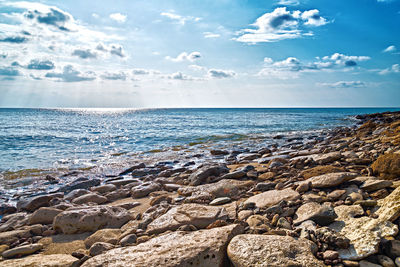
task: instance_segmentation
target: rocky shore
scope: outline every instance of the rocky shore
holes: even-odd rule
[[[53,192],[24,196],[14,196],[16,205],[7,202],[0,205],[0,266],[222,266],[323,266],[400,267],[400,112],[356,116],[360,124],[356,127],[335,129],[316,136],[289,138],[274,136],[278,143],[247,150],[215,149],[209,151],[209,160],[197,164],[190,158],[178,165],[171,164],[175,159],[165,162],[139,162],[120,172],[100,179],[82,173]],[[57,183],[59,177],[49,176],[48,183]]]

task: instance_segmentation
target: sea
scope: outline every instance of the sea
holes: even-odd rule
[[[194,150],[200,146],[226,147],[237,142],[251,142],[251,140],[273,140],[273,136],[323,130],[343,126],[350,126],[356,123],[355,115],[400,110],[395,108],[202,108],[172,109],[113,109],[81,108],[67,109],[17,108],[0,108],[0,178],[20,178],[20,176],[32,174],[37,170],[67,168],[89,168],[96,165],[125,160],[140,155],[149,155],[161,152],[189,149]]]

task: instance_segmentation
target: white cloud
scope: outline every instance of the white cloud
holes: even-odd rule
[[[298,0],[279,0],[277,4],[280,5],[288,6],[290,5],[292,6],[296,6],[300,4],[300,1]]]
[[[397,48],[393,45],[388,46],[386,49],[385,48],[382,52],[386,53],[390,53],[398,51],[397,50]]]
[[[102,78],[106,80],[120,80],[125,81],[127,79],[127,75],[126,73],[121,71],[122,72],[105,72],[101,75],[101,79]]]
[[[205,38],[219,38],[221,35],[217,33],[207,32],[203,32],[204,39]]]
[[[327,71],[342,70],[351,69],[358,66],[358,62],[366,61],[370,59],[370,57],[364,56],[350,56],[339,53],[335,53],[329,56],[325,56],[321,59],[322,58],[317,58],[317,60],[312,62],[303,62],[295,57],[289,57],[281,61],[275,61],[268,57],[264,58],[264,66],[259,72],[256,76],[267,77],[276,77],[282,79],[297,78],[299,77],[298,73],[304,72]]]
[[[319,11],[315,9],[302,12],[298,10],[294,11],[289,11],[284,7],[279,7],[270,13],[266,13],[257,19],[255,23],[251,25],[256,29],[244,29],[238,32],[240,36],[234,39],[237,41],[248,43],[273,42],[285,39],[293,39],[305,36],[310,36],[314,33],[310,31],[303,32],[307,26],[313,26],[315,27],[324,25],[328,23],[327,20],[319,15]]]
[[[179,80],[192,80],[194,79],[190,76],[186,75],[181,72],[178,72],[171,74],[167,76],[168,79]]]
[[[325,86],[335,88],[358,88],[365,87],[366,85],[364,82],[360,81],[337,81],[339,82],[331,83],[317,83],[318,86]]]
[[[58,81],[69,82],[73,82],[90,81],[94,80],[96,77],[94,72],[90,72],[90,71],[83,73],[77,70],[71,65],[67,65],[63,68],[62,72],[50,72],[45,75],[46,78],[58,78]]]
[[[164,58],[173,62],[179,62],[188,61],[193,62],[201,58],[202,57],[200,52],[196,52],[196,51],[191,53],[183,52],[180,54],[175,58],[168,56],[167,56]]]
[[[113,13],[109,15],[110,19],[114,20],[115,21],[120,23],[124,23],[126,21],[127,17],[128,16],[120,13]]]
[[[399,64],[395,64],[393,65],[389,68],[379,71],[379,74],[384,75],[394,73],[400,73],[400,66]]]
[[[160,16],[166,17],[178,23],[179,24],[184,25],[187,21],[197,22],[201,20],[201,18],[197,17],[189,16],[185,16],[179,15],[175,13],[171,12],[163,12],[159,14],[162,15]]]
[[[213,69],[209,69],[211,70],[208,70],[208,77],[213,78],[231,78],[235,76],[237,74],[234,71],[230,70]]]

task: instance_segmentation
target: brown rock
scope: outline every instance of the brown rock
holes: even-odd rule
[[[53,223],[53,219],[60,213],[62,212],[62,210],[54,208],[48,207],[42,207],[35,211],[30,218],[29,223],[30,224],[51,224]]]
[[[102,229],[97,231],[90,236],[86,238],[84,242],[87,248],[90,248],[94,243],[98,242],[109,243],[115,245],[118,243],[119,237],[121,234],[121,230],[119,229]]]
[[[251,197],[247,199],[244,203],[249,203],[253,202],[259,208],[263,208],[272,206],[276,204],[277,204],[283,200],[289,201],[290,200],[296,200],[300,198],[300,197],[299,193],[289,188],[282,190],[271,190]]]
[[[80,260],[70,255],[64,254],[43,255],[39,254],[38,255],[34,255],[20,259],[17,259],[2,261],[1,264],[2,267],[34,267],[72,267],[77,265]]]
[[[326,165],[322,166],[318,166],[305,170],[300,173],[300,175],[306,179],[316,176],[323,175],[323,174],[339,172],[343,172],[344,170],[343,168],[329,165]]]
[[[371,165],[372,168],[374,173],[379,175],[381,178],[388,179],[392,179],[398,177],[400,177],[400,154],[392,153],[388,153],[386,154],[380,155],[376,161]]]

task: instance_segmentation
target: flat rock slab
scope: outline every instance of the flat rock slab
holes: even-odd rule
[[[224,179],[215,183],[196,186],[183,187],[178,190],[179,195],[187,196],[186,202],[194,202],[199,201],[206,200],[210,201],[216,198],[223,197],[235,197],[239,195],[243,192],[248,190],[248,189],[255,184],[251,181],[241,181],[230,179]]]
[[[125,209],[117,207],[103,206],[94,206],[90,207],[78,208],[64,211],[56,216],[54,219],[53,226],[54,229],[61,232],[65,234],[70,234],[86,232],[92,232],[104,228],[119,228],[131,219],[130,213]]]
[[[249,235],[248,234],[235,236],[230,242],[227,250],[229,258],[235,267],[270,267],[293,266],[312,266],[321,267],[325,266],[323,263],[314,257],[314,253],[316,253],[317,249],[316,245],[312,242],[306,239],[301,238],[297,239],[288,236],[268,235]]]
[[[272,190],[253,196],[249,198],[245,201],[245,204],[252,202],[259,208],[263,208],[272,206],[276,204],[277,204],[283,200],[289,201],[290,200],[296,200],[300,198],[300,194],[297,192],[289,188],[282,190]]]
[[[360,187],[360,189],[362,189],[368,192],[376,191],[377,190],[388,187],[392,186],[393,182],[388,180],[372,179],[367,179]]]
[[[43,245],[39,244],[31,244],[29,245],[28,245],[17,247],[7,250],[2,253],[2,257],[7,258],[13,258],[19,256],[23,256],[32,254],[39,250],[43,248]]]
[[[330,173],[312,177],[305,181],[306,182],[311,182],[313,188],[324,188],[335,187],[358,176],[357,174],[348,172],[339,172],[335,173]]]
[[[71,255],[63,254],[59,254],[45,255],[37,254],[39,255],[34,255],[20,259],[6,260],[1,262],[1,267],[34,267],[32,266],[39,267],[71,267],[76,265],[79,260]]]
[[[329,227],[343,235],[350,240],[351,245],[349,249],[345,249],[339,250],[340,257],[343,259],[354,260],[359,260],[367,257],[377,252],[381,239],[388,236],[395,236],[398,232],[398,226],[392,223],[395,220],[400,216],[400,188],[398,188],[379,203],[381,207],[377,211],[378,218],[374,219],[366,216],[358,218],[354,218],[354,216],[362,215],[364,212],[361,206],[357,205],[349,206],[341,206],[335,207],[335,212],[337,213],[338,217],[337,221],[331,224]]]
[[[178,229],[180,226],[192,224],[199,229],[205,228],[206,227],[217,220],[225,220],[228,218],[228,214],[224,208],[215,206],[208,206],[197,204],[184,204],[175,207],[171,209],[165,214],[159,217],[149,224],[146,231],[150,234],[156,234],[171,230],[173,231]]]
[[[243,232],[243,227],[238,225],[229,225],[223,227],[215,228],[208,230],[201,230],[193,232],[187,232],[179,231],[156,237],[144,243],[130,247],[113,249],[100,255],[94,257],[85,262],[82,266],[87,267],[101,266],[106,267],[112,266],[153,267],[163,266],[164,267],[171,267],[196,266],[200,267],[221,266],[226,260],[226,248],[229,242],[234,236]]]

